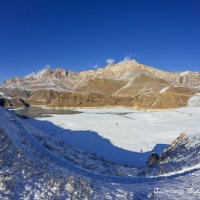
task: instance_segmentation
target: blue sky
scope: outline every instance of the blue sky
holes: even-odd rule
[[[94,65],[105,66],[106,59],[111,58],[117,61],[121,60],[127,56],[131,57],[142,63],[169,71],[183,71],[187,70],[200,71],[200,0],[90,0],[4,0],[0,0],[0,81],[12,76],[22,76],[33,71],[37,71],[46,65],[50,65],[54,68],[60,66],[75,71],[91,69]]]

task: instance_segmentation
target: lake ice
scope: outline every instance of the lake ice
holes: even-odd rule
[[[102,156],[107,159],[121,163],[131,164],[137,166],[143,166],[151,152],[161,153],[171,142],[183,132],[187,134],[200,134],[200,107],[193,108],[195,107],[188,108],[188,107],[168,111],[152,112],[140,111],[123,108],[76,109],[82,112],[81,114],[52,115],[52,117],[32,119],[28,120],[31,124],[49,134],[62,140],[83,151],[95,153]]]

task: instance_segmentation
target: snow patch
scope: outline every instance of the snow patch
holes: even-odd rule
[[[188,107],[200,107],[200,93],[199,93],[195,95],[189,99],[188,103]]]
[[[151,178],[155,177],[153,178],[158,177],[167,177],[179,174],[181,174],[194,170],[200,169],[200,164],[198,164],[188,167],[186,167],[178,171],[174,171],[172,172],[166,173],[156,176],[150,176]]]
[[[161,93],[163,93],[167,91],[170,87],[171,86],[168,86],[164,88],[159,91]]]
[[[49,66],[45,66],[42,70],[38,71],[37,73],[33,72],[25,76],[25,79],[33,78],[38,79],[36,78],[41,78],[46,72],[49,68]]]
[[[1,96],[5,99],[9,99],[9,100],[13,98],[9,96],[6,96],[6,94],[2,92],[0,92],[0,96]]]

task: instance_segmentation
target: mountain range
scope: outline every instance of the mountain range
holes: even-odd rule
[[[124,106],[142,109],[173,108],[187,106],[191,99],[199,97],[198,94],[200,90],[200,72],[192,72],[188,71],[184,72],[167,72],[139,63],[135,60],[127,60],[115,64],[111,64],[103,68],[76,73],[65,69],[59,68],[55,69],[45,68],[36,73],[32,73],[24,77],[14,77],[4,81],[4,83],[0,85],[0,92],[1,104],[7,107],[11,106],[15,107],[31,105],[41,105],[51,107],[91,107],[114,106]]]

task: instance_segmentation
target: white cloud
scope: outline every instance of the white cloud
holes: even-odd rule
[[[107,65],[111,65],[115,63],[115,60],[111,58],[110,58],[106,60]]]
[[[96,69],[100,68],[99,67],[98,65],[95,65],[91,68]]]
[[[127,57],[123,57],[125,58],[118,63],[124,63],[132,60],[132,58],[128,56],[125,56]]]
[[[44,74],[47,69],[51,68],[51,65],[44,65],[46,66],[42,66],[44,67],[40,70],[36,72],[33,72],[25,76],[25,78],[28,78],[26,79],[33,77],[40,77]]]
[[[128,56],[125,56],[123,60],[119,62],[121,62],[121,63],[133,60],[135,60],[135,59],[138,55],[138,53],[133,53]]]
[[[51,68],[51,65],[47,64],[49,65],[46,65],[42,68]]]
[[[123,61],[126,61],[124,62],[132,60],[132,58],[128,56],[127,56],[125,57],[124,57]]]

